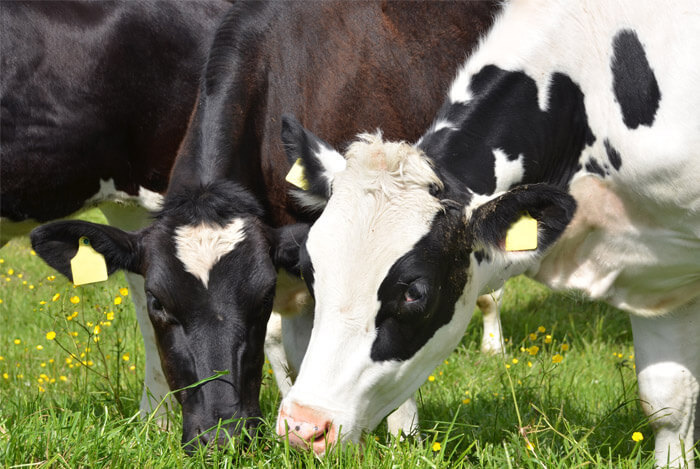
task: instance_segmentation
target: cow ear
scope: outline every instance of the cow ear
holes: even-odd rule
[[[288,159],[292,168],[288,176],[287,180],[296,186],[292,193],[301,206],[313,211],[322,210],[331,194],[331,186],[335,174],[345,169],[346,161],[343,156],[324,141],[303,127],[299,121],[292,115],[286,114],[282,116],[282,129],[281,136]]]
[[[562,234],[573,217],[576,209],[576,203],[573,197],[566,192],[553,186],[542,184],[533,184],[516,187],[474,209],[469,220],[469,232],[473,237],[472,245],[474,252],[485,251],[505,257],[513,267],[512,275],[523,272],[549,248]],[[524,233],[512,234],[516,222],[522,221],[524,217],[530,221],[529,228],[535,231],[524,230]],[[515,239],[515,248],[506,245],[506,238],[512,236],[527,239]]]
[[[104,256],[109,274],[121,269],[141,273],[141,258],[140,237],[139,233],[129,233],[114,227],[81,221],[59,221],[40,226],[33,230],[30,235],[32,246],[35,252],[48,264],[73,281],[70,261],[76,255],[81,237],[87,237],[93,249]]]
[[[307,224],[295,224],[281,227],[273,230],[272,235],[272,242],[273,246],[272,257],[276,269],[284,269],[291,274],[297,277],[301,278],[300,254],[300,249],[305,245],[310,226]]]

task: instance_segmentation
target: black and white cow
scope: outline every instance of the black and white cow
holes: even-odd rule
[[[217,433],[210,429],[225,420],[224,430],[235,432],[239,423],[228,419],[250,418],[246,424],[250,430],[257,425],[265,328],[271,310],[298,317],[284,319],[285,329],[297,332],[275,340],[294,353],[288,366],[293,379],[311,330],[306,285],[297,278],[298,245],[304,241],[308,227],[292,223],[316,218],[289,195],[290,184],[284,181],[290,165],[279,139],[281,111],[291,110],[337,145],[352,138],[357,127],[371,129],[382,123],[393,138],[417,138],[439,107],[440,97],[460,62],[492,22],[497,2],[414,3],[386,2],[255,2],[237,2],[219,26],[210,52],[192,119],[174,167],[165,200],[150,226],[139,231],[127,232],[84,222],[59,222],[36,229],[31,237],[36,251],[50,264],[69,277],[68,260],[75,254],[79,236],[88,236],[95,248],[105,255],[110,271],[121,269],[144,275],[148,308],[165,374],[172,389],[178,389],[226,369],[230,374],[177,394],[183,410],[183,442],[212,440]],[[280,361],[279,346],[270,353],[282,392],[291,385]],[[394,428],[412,429],[415,424],[411,403]],[[221,430],[218,441],[225,442],[227,435]]]
[[[303,274],[316,299],[313,333],[297,381],[281,404],[277,429],[294,444],[323,452],[327,441],[355,440],[410,395],[461,339],[478,295],[500,286],[510,276],[524,272],[555,288],[576,288],[631,313],[640,397],[656,434],[656,461],[693,464],[691,448],[699,435],[695,415],[700,387],[700,98],[700,3],[682,0],[663,7],[653,1],[629,2],[517,0],[510,2],[474,55],[461,68],[435,121],[416,144],[385,141],[379,133],[362,135],[343,155],[304,144],[315,137],[288,117],[288,151],[312,167],[313,187],[324,187],[332,194],[322,215],[313,225],[301,253]],[[510,252],[503,247],[508,230],[525,212],[538,221],[536,249]]]
[[[217,23],[232,3],[221,0],[204,0],[196,2],[153,1],[105,2],[21,1],[3,2],[0,12],[1,81],[0,91],[0,247],[13,237],[25,234],[40,223],[68,216],[87,207],[100,206],[110,224],[130,231],[144,226],[149,222],[148,211],[159,208],[177,151],[185,131],[196,99],[198,81]],[[142,277],[128,272],[128,280],[146,350],[145,385],[140,407],[143,413],[152,410],[168,391],[147,312]]]

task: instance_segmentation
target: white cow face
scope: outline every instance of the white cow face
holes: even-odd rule
[[[541,246],[549,245],[573,215],[574,200],[556,189],[539,186],[514,191],[465,211],[465,203],[475,200],[468,194],[451,191],[422,152],[409,144],[383,142],[380,136],[364,135],[346,151],[347,168],[333,174],[330,199],[318,221],[313,225],[300,255],[303,274],[316,300],[314,328],[296,383],[283,401],[278,420],[278,434],[289,434],[291,443],[323,453],[327,441],[357,440],[363,430],[370,430],[411,395],[435,367],[459,342],[470,318],[476,299],[482,289],[513,273],[518,273],[535,261],[539,251],[505,254],[500,245],[508,228],[525,209],[535,218],[548,220],[540,231]],[[304,149],[286,139],[285,144],[293,156],[313,157],[315,148]],[[285,118],[285,128],[300,124]],[[549,218],[566,220],[555,224]],[[300,135],[299,129],[286,135]]]

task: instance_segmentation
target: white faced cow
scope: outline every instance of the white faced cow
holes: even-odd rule
[[[314,329],[297,381],[281,404],[277,432],[288,435],[293,444],[324,452],[324,441],[355,440],[416,390],[436,365],[455,347],[467,326],[477,296],[499,286],[511,275],[525,272],[555,288],[576,288],[631,313],[641,400],[656,432],[656,460],[678,464],[685,456],[692,467],[696,406],[700,385],[700,177],[700,3],[681,0],[661,7],[657,2],[539,1],[511,2],[475,54],[462,66],[434,123],[415,145],[383,141],[380,134],[364,135],[347,150],[344,159],[327,148],[320,152],[297,141],[286,141],[289,152],[328,170],[313,172],[316,184],[325,180],[332,194],[322,215],[312,227],[302,251],[302,271],[316,299]],[[507,252],[503,247],[506,232],[525,212],[538,221],[538,247],[532,251]],[[288,135],[304,134],[295,120],[287,118]]]

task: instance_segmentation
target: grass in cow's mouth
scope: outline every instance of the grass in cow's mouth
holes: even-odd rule
[[[264,419],[262,430],[245,445],[235,438],[222,449],[198,451],[188,458],[181,447],[181,420],[174,415],[170,432],[162,431],[155,421],[138,419],[143,371],[143,346],[123,274],[114,275],[108,282],[75,288],[32,254],[28,239],[15,239],[0,251],[0,465],[22,465],[146,467],[386,467],[653,467],[653,435],[637,399],[631,332],[627,316],[602,304],[587,302],[575,293],[556,294],[523,277],[510,280],[503,303],[503,326],[506,339],[506,356],[487,356],[478,352],[481,333],[480,317],[476,317],[458,348],[433,372],[418,394],[422,434],[401,440],[387,434],[385,425],[363,438],[362,444],[333,450],[324,458],[291,449],[286,442],[273,436],[279,398],[272,374],[266,364],[260,401]],[[100,222],[98,211],[86,215]]]

